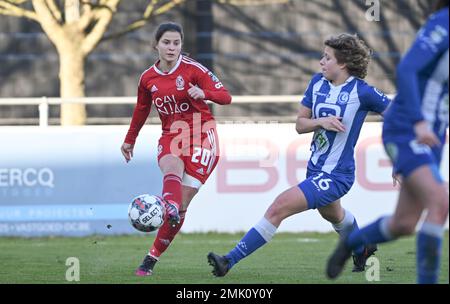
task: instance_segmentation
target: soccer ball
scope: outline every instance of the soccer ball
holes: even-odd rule
[[[164,222],[165,213],[165,209],[163,199],[157,196],[146,194],[135,197],[129,206],[128,211],[128,217],[130,222],[133,227],[139,231],[144,232],[151,232],[156,230],[162,226]]]

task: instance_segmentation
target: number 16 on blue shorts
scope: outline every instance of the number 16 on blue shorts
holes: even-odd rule
[[[342,197],[349,191],[353,184],[354,180],[354,175],[347,175],[329,174],[325,172],[313,172],[307,171],[307,179],[300,183],[298,186],[302,191],[307,199],[308,209],[314,209],[326,206]]]

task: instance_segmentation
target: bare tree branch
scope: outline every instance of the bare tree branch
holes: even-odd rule
[[[186,1],[184,0],[173,0],[168,3],[162,6],[156,10],[154,15],[159,15],[164,13],[168,11],[174,7]]]
[[[68,25],[77,23],[79,21],[80,17],[80,1],[78,0],[65,0],[64,5],[64,18],[65,24],[69,24]]]
[[[155,6],[158,2],[160,0],[152,0],[147,6],[145,10],[143,15],[144,17],[144,19],[150,17],[153,11]]]
[[[278,4],[285,4],[289,2],[291,0],[219,0],[219,3],[232,5],[237,6],[249,6],[254,5],[252,6],[259,5]]]
[[[32,0],[33,6],[37,15],[39,16],[39,22],[42,28],[52,42],[57,45],[58,38],[64,34],[62,27],[49,8],[44,1],[40,0]]]
[[[62,16],[61,12],[58,7],[54,1],[55,0],[46,0],[46,3],[50,11],[55,19],[60,23],[62,22]]]
[[[22,1],[10,1],[0,0],[0,14],[13,16],[18,17],[23,17],[39,22],[37,14],[35,12],[27,10],[18,6],[17,6],[27,1],[20,0]]]
[[[11,3],[15,5],[19,5],[28,1],[30,0],[7,0],[5,1]]]
[[[155,10],[155,7],[159,0],[152,0],[147,6],[142,18],[128,25],[124,30],[104,36],[101,41],[117,38],[142,27],[146,24],[151,17],[162,14],[168,11],[174,7],[186,1],[184,0],[173,0],[163,5]]]
[[[94,27],[86,37],[82,45],[82,50],[85,55],[89,54],[101,40],[107,28],[110,23],[120,1],[121,0],[104,0],[100,3],[105,6],[99,9],[95,13],[98,20]]]
[[[82,14],[80,17],[78,24],[79,29],[84,32],[87,27],[93,22],[94,16],[92,5],[88,2],[82,2]]]

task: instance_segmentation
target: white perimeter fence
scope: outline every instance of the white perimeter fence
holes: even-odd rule
[[[49,97],[25,98],[0,98],[0,106],[15,106],[36,105],[39,109],[39,126],[46,127],[49,125],[49,105],[60,105],[64,103],[101,104],[113,104],[117,105],[132,104],[136,104],[136,97],[132,96],[127,97],[89,97],[71,98]],[[232,104],[247,104],[270,103],[299,103],[302,99],[304,95],[244,95],[240,96],[233,96]],[[389,95],[390,98],[393,98],[393,95]]]

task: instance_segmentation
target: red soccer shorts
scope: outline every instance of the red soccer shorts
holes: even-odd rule
[[[216,130],[215,128],[211,128],[205,132],[202,132],[201,135],[196,138],[191,136],[182,138],[183,137],[170,134],[168,135],[164,135],[159,139],[158,152],[158,163],[162,157],[168,154],[171,154],[180,158],[183,160],[185,167],[185,173],[183,177],[183,185],[199,189],[203,183],[204,184],[209,177],[219,161],[219,144]]]

